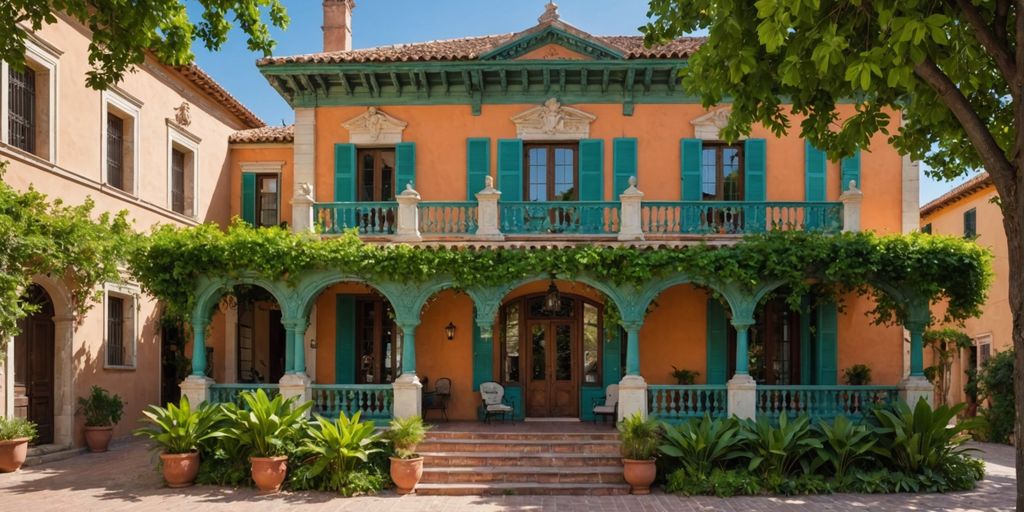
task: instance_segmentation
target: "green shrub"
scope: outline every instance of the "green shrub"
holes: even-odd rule
[[[728,497],[740,495],[756,495],[764,493],[763,478],[741,469],[726,469],[716,468],[708,474],[692,474],[682,469],[677,470],[669,475],[666,485],[667,492],[689,495],[712,495],[720,497]]]
[[[116,425],[121,419],[123,412],[123,403],[119,395],[111,395],[102,387],[93,384],[88,397],[79,397],[79,410],[85,417],[85,425],[92,427],[104,427]]]
[[[223,405],[227,424],[215,433],[215,437],[226,437],[237,441],[240,445],[248,450],[248,455],[258,457],[270,457],[284,455],[294,450],[297,441],[304,429],[304,414],[314,404],[307,402],[296,407],[294,397],[286,400],[279,394],[271,400],[262,388],[255,391],[243,391],[240,395],[245,404],[245,409],[231,403]]]
[[[369,462],[371,455],[382,451],[380,435],[375,432],[376,425],[373,421],[360,422],[361,414],[357,411],[350,419],[341,411],[337,422],[318,416],[315,423],[308,426],[302,444],[296,452],[302,458],[302,464],[296,470],[290,485],[293,489],[312,489],[336,492],[349,496],[356,494],[379,491],[387,483],[387,479],[381,479],[379,473],[362,466]]]
[[[0,416],[0,441],[7,441],[16,439],[27,438],[31,441],[37,437],[37,425],[25,418],[13,417],[9,418]]]
[[[661,424],[650,418],[644,419],[638,412],[631,416],[624,419],[617,427],[620,433],[622,456],[627,459],[640,460],[648,460],[653,458],[659,445],[660,437],[659,432]]]
[[[1015,413],[1015,397],[1013,385],[1014,360],[1015,356],[1013,350],[1007,350],[993,355],[982,367],[978,377],[978,384],[981,400],[989,401],[989,407],[983,409],[979,412],[986,420],[988,427],[988,440],[993,442],[1008,443],[1013,433]]]
[[[187,396],[182,396],[178,406],[168,403],[166,408],[152,405],[142,412],[145,417],[142,421],[150,423],[153,427],[136,429],[135,436],[144,436],[156,442],[159,449],[168,454],[180,454],[198,451],[201,442],[217,435],[216,427],[222,416],[222,407],[205,402],[197,409],[191,409]]]
[[[666,425],[663,429],[663,443],[658,447],[661,453],[675,460],[686,473],[693,475],[706,475],[716,468],[720,468],[728,461],[736,459],[745,455],[745,438],[742,434],[739,422],[734,419],[713,419],[706,414],[701,420],[693,419],[674,427]]]
[[[966,405],[960,404],[953,406],[941,406],[933,410],[922,397],[913,409],[901,401],[896,403],[893,410],[879,409],[874,410],[874,414],[880,426],[877,430],[879,452],[889,467],[911,474],[919,474],[924,470],[939,472],[952,458],[964,456],[970,449],[961,446],[970,438],[962,433],[974,424],[973,420],[967,420],[949,427],[950,423]]]
[[[425,426],[420,416],[411,416],[404,418],[396,418],[391,420],[386,436],[390,442],[396,456],[402,459],[416,458],[416,448],[424,439],[429,428]]]
[[[768,417],[763,416],[754,421],[746,421],[743,426],[747,433],[749,450],[746,454],[749,459],[748,470],[758,471],[763,475],[778,474],[784,476],[792,475],[799,466],[805,474],[812,472],[820,462],[814,455],[814,451],[823,449],[822,442],[815,434],[811,427],[809,418],[804,414],[790,421],[786,415],[781,415],[777,426],[773,425]]]
[[[249,448],[243,445],[239,440],[228,437],[215,436],[207,439],[200,443],[199,449],[201,464],[196,480],[197,484],[236,486],[252,486],[248,454]]]
[[[849,472],[857,463],[868,460],[877,452],[875,448],[876,440],[874,431],[866,425],[853,423],[844,416],[840,415],[835,418],[832,424],[821,422],[818,427],[824,449],[818,451],[819,458],[825,465],[831,469],[831,475],[839,482],[845,482]]]
[[[871,381],[871,368],[864,364],[856,364],[843,370],[844,382],[848,385],[868,385]]]
[[[700,374],[701,373],[696,371],[687,369],[679,369],[673,365],[672,368],[671,376],[676,379],[678,385],[693,385]]]

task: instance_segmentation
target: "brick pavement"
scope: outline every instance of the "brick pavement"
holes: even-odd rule
[[[805,497],[744,497],[725,499],[668,495],[595,497],[555,496],[499,496],[491,497],[397,496],[390,492],[376,497],[343,498],[324,493],[284,493],[273,496],[259,496],[251,489],[229,489],[201,486],[180,490],[164,489],[159,475],[153,469],[154,461],[141,441],[116,444],[106,454],[86,454],[67,460],[29,468],[13,474],[0,474],[0,512],[73,512],[139,511],[171,512],[224,511],[255,512],[280,510],[285,507],[299,511],[408,512],[435,511],[441,512],[486,511],[624,512],[629,511],[660,512],[720,510],[742,512],[780,511],[934,511],[1013,510],[1015,487],[1012,446],[979,445],[987,462],[987,476],[975,491],[950,494],[852,495],[842,494]]]

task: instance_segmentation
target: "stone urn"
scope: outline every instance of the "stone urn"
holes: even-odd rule
[[[86,443],[90,451],[94,453],[106,452],[112,437],[113,426],[84,426],[84,435]]]
[[[394,457],[390,457],[390,475],[395,484],[397,489],[397,493],[402,495],[413,493],[422,476],[424,457],[405,459]]]
[[[174,488],[179,488],[192,486],[198,473],[200,465],[199,453],[194,451],[189,453],[175,454],[161,453],[162,470],[164,479],[169,487]]]
[[[0,440],[0,473],[15,472],[23,465],[27,457],[29,437],[9,440]]]
[[[250,457],[251,469],[251,475],[257,487],[260,491],[270,493],[279,491],[287,473],[288,456],[277,456],[273,457]]]
[[[631,487],[631,493],[635,495],[645,495],[650,493],[650,488],[656,477],[656,467],[654,459],[644,460],[623,459],[624,469],[624,478]]]

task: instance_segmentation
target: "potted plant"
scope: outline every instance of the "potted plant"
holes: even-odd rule
[[[391,421],[386,437],[391,443],[396,456],[390,457],[390,475],[396,486],[398,494],[408,494],[414,492],[416,486],[422,477],[423,467],[423,458],[415,453],[417,445],[422,442],[429,428],[425,426],[420,416],[411,416],[404,418],[396,418]]]
[[[847,385],[855,386],[868,385],[871,381],[871,368],[864,364],[856,364],[846,368],[843,372],[844,376],[844,380]]]
[[[150,423],[152,427],[136,429],[134,435],[146,437],[156,442],[160,455],[163,476],[168,486],[173,488],[186,487],[192,485],[198,473],[200,462],[198,449],[201,441],[215,436],[217,423],[221,418],[221,407],[205,403],[197,409],[191,408],[187,397],[183,396],[178,406],[168,403],[166,408],[153,405],[143,412],[145,418],[139,421]]]
[[[280,394],[271,400],[262,388],[255,391],[243,391],[240,396],[244,403],[244,407],[228,404],[224,406],[224,413],[227,423],[225,427],[214,434],[215,437],[231,437],[248,450],[251,467],[251,476],[259,490],[265,492],[278,492],[287,474],[288,452],[303,427],[303,420],[306,412],[312,405],[312,401],[294,407],[295,397],[285,400]]]
[[[624,419],[618,426],[621,443],[621,451],[624,467],[624,478],[631,487],[631,494],[649,494],[651,484],[655,481],[656,471],[654,455],[660,442],[659,425],[655,420],[643,418],[638,412],[631,416]]]
[[[120,420],[123,413],[123,402],[119,396],[109,394],[104,388],[94,385],[91,389],[89,397],[79,397],[79,409],[85,417],[85,423],[84,434],[86,442],[91,452],[103,452],[107,451],[112,435],[113,428]]]
[[[673,370],[671,373],[672,377],[676,379],[678,385],[692,385],[696,382],[696,377],[700,375],[700,373],[696,371],[685,369],[680,369],[672,365]]]
[[[37,436],[36,424],[24,418],[7,418],[0,416],[0,473],[4,473],[17,471],[26,460],[28,444]]]

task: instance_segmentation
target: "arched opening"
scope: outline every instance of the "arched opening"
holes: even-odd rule
[[[221,364],[226,373],[220,381],[262,384],[276,384],[287,371],[287,336],[282,320],[282,308],[271,291],[257,285],[240,284],[232,287],[230,292],[221,297],[216,309],[226,317],[226,322],[234,327],[234,334],[226,333],[225,338],[232,337],[224,347],[218,347],[216,343],[208,343],[206,349],[207,375],[217,377],[215,369]],[[223,355],[217,355],[218,348],[224,351]]]
[[[187,342],[187,331],[183,322],[161,315],[160,324],[161,366],[160,404],[178,403],[181,395],[180,384],[188,375],[191,370],[190,360],[185,349]]]
[[[19,321],[18,326],[19,334],[14,337],[14,416],[27,418],[37,424],[38,436],[34,442],[38,444],[49,444],[54,442],[55,378],[55,327],[54,322],[55,308],[50,296],[42,286],[33,283],[27,290],[23,300],[36,307],[36,311]]]

